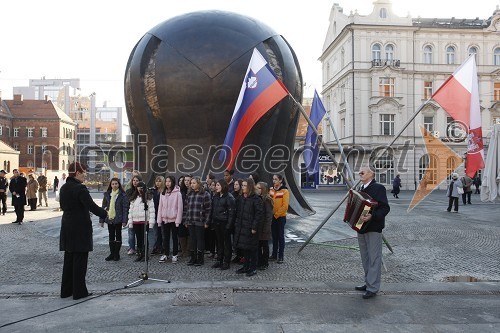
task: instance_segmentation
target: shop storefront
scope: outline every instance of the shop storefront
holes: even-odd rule
[[[343,172],[338,170],[337,169],[330,156],[325,152],[320,152],[319,159],[319,173],[309,174],[307,171],[303,162],[301,165],[301,188],[306,189],[315,189],[323,187],[345,186],[345,182]]]

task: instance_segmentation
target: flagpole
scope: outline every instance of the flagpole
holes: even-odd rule
[[[422,110],[425,106],[430,100],[430,98],[420,105],[420,106],[407,121],[400,131],[396,135],[387,146],[383,149],[381,154],[377,152],[375,159],[382,155],[390,148],[406,129],[410,124]],[[347,192],[338,204],[337,204],[331,212],[322,222],[316,229],[302,245],[297,252],[299,253],[303,250],[324,225],[338,209],[348,197],[348,193]],[[315,128],[311,124],[312,122],[309,120],[307,115],[300,104],[291,96],[294,101],[299,107],[303,113],[315,132],[317,132]],[[385,244],[393,254],[392,248],[382,233],[382,239]],[[354,188],[360,183],[359,179],[354,186],[349,187]],[[336,143],[339,143],[338,139]],[[347,163],[347,160],[344,162]],[[334,128],[333,126],[330,127]]]

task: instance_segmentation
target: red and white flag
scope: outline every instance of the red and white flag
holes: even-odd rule
[[[468,149],[466,163],[466,174],[472,178],[477,171],[484,168],[484,150],[483,146],[480,107],[478,88],[478,80],[475,60],[475,56],[471,55],[440,87],[431,97],[455,120],[464,123],[468,129]]]

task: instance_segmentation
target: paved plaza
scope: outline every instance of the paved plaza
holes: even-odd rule
[[[148,267],[149,277],[172,281],[168,284],[149,280],[135,288],[122,288],[136,279],[145,269],[145,263],[137,263],[122,250],[122,261],[104,262],[108,253],[107,230],[99,227],[95,217],[94,250],[89,256],[87,284],[96,297],[82,302],[59,298],[63,253],[58,251],[58,239],[61,215],[53,198],[48,208],[43,207],[34,212],[27,211],[24,225],[10,224],[16,218],[10,206],[8,214],[0,217],[0,235],[2,247],[0,285],[0,332],[48,331],[53,332],[276,332],[458,332],[499,332],[500,325],[500,204],[479,202],[479,195],[472,195],[472,205],[460,206],[458,215],[446,212],[447,200],[444,191],[436,191],[412,211],[406,212],[414,192],[404,190],[398,199],[390,198],[391,211],[387,218],[384,234],[395,253],[384,247],[384,266],[381,290],[375,299],[363,300],[360,293],[353,290],[353,286],[361,283],[363,274],[354,231],[342,222],[344,208],[339,209],[304,250],[298,254],[298,249],[342,197],[346,191],[317,191],[305,193],[317,214],[304,218],[289,216],[286,228],[287,243],[284,265],[272,263],[269,269],[249,278],[233,272],[240,266],[234,264],[228,272],[212,268],[210,259],[201,267],[188,266],[182,261],[176,264],[158,262],[158,256],[153,256]],[[102,193],[91,193],[100,204]]]

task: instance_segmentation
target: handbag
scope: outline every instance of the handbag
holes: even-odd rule
[[[459,195],[464,194],[464,190],[463,187],[457,187],[457,191]]]

